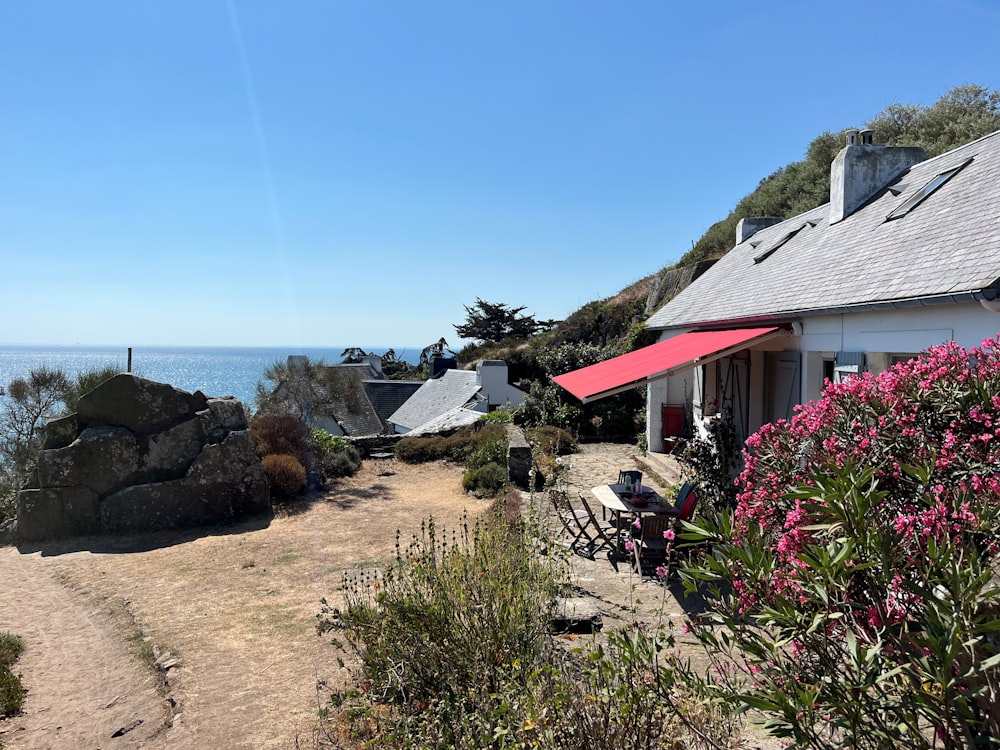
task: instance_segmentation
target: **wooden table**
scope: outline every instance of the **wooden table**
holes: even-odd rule
[[[643,488],[643,496],[647,490],[652,493],[646,505],[634,505],[624,496],[627,491],[625,485],[616,483],[600,485],[592,488],[592,493],[604,508],[611,512],[616,528],[616,546],[620,551],[621,547],[622,513],[637,517],[643,514],[658,514],[677,515],[677,510],[660,495],[647,487]]]

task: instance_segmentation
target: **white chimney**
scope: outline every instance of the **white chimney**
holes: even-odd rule
[[[858,131],[853,129],[846,131],[847,145],[836,156],[831,166],[830,212],[829,223],[834,224],[847,217],[913,165],[928,158],[925,151],[918,147],[894,147],[872,143],[871,130]]]
[[[736,244],[738,245],[749,239],[752,235],[761,230],[779,223],[783,220],[779,217],[745,217],[738,222],[736,233]]]

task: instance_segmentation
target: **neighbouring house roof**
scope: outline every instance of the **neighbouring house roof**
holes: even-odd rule
[[[426,381],[406,402],[389,417],[390,422],[409,431],[453,409],[461,407],[475,401],[480,388],[476,372],[463,370],[446,370],[440,377]]]
[[[348,436],[356,437],[376,435],[383,431],[384,425],[368,396],[361,375],[361,371],[344,370],[353,376],[342,380],[346,391],[334,395],[329,411],[334,418]],[[337,367],[349,367],[341,364]]]
[[[648,319],[647,326],[656,329],[691,328],[788,321],[807,315],[882,307],[994,298],[1000,295],[1000,131],[911,167],[843,220],[830,225],[828,204],[759,231],[740,244]]]
[[[478,412],[463,406],[448,411],[410,430],[406,435],[433,435],[452,431],[460,427],[476,423],[484,416],[483,412]]]
[[[383,427],[387,426],[390,416],[398,409],[421,387],[425,381],[399,380],[364,380],[363,387],[368,399],[382,423]]]

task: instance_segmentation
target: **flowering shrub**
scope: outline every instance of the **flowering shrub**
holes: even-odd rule
[[[793,419],[766,426],[746,442],[745,469],[739,478],[736,511],[687,536],[714,541],[714,551],[698,566],[683,573],[690,579],[713,579],[727,584],[729,595],[717,589],[713,617],[733,631],[733,639],[720,641],[709,629],[700,632],[706,644],[721,655],[716,687],[732,701],[769,713],[771,731],[810,747],[980,747],[1000,744],[998,614],[1000,598],[995,571],[1000,523],[1000,343],[990,339],[972,351],[948,343],[876,376],[866,375],[828,386],[822,399],[797,408]]]

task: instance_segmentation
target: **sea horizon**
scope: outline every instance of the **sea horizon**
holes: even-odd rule
[[[200,391],[208,396],[236,396],[250,412],[253,408],[256,384],[263,381],[264,370],[276,362],[285,362],[289,355],[302,355],[331,364],[339,363],[347,346],[319,347],[295,346],[255,346],[153,345],[147,346],[132,346],[132,372],[138,376],[165,383],[189,392]],[[109,366],[119,367],[123,373],[128,369],[128,346],[100,345],[0,344],[0,386],[6,387],[14,379],[27,376],[32,370],[43,366],[64,370],[71,378],[80,372]],[[392,348],[398,358],[416,365],[423,347],[360,347],[366,352],[380,354]]]

